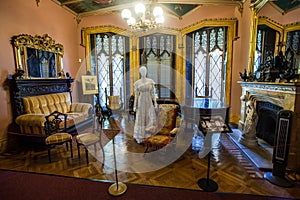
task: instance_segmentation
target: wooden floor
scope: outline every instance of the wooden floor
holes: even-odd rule
[[[77,148],[74,141],[73,149],[74,157],[70,159],[70,152],[67,152],[65,146],[57,147],[52,150],[52,163],[48,162],[47,150],[41,149],[20,148],[17,150],[5,153],[0,156],[0,168],[5,169],[51,174],[100,180],[106,180],[115,181],[115,173],[112,154],[112,141],[103,136],[102,144],[104,145],[105,158],[104,166],[102,163],[103,159],[102,153],[95,155],[89,154],[90,164],[86,165],[84,150],[81,148],[81,160],[77,155]],[[127,127],[115,137],[115,145],[119,151],[125,152],[122,157],[117,157],[119,164],[128,162],[125,168],[118,171],[119,182],[130,183],[192,189],[201,190],[196,182],[201,178],[205,178],[207,174],[207,157],[199,159],[197,152],[190,147],[174,162],[165,167],[154,171],[142,172],[139,167],[138,162],[129,158],[130,155],[136,153],[144,155],[145,146],[135,143],[130,133],[132,131],[131,122],[125,123]],[[257,170],[252,164],[231,141],[227,134],[222,134],[220,138],[220,144],[213,150],[211,162],[210,178],[218,183],[218,192],[251,194],[268,196],[272,196],[294,198],[300,198],[300,185],[294,174],[288,174],[295,184],[293,188],[285,188],[279,187],[270,183],[263,178],[264,172]],[[162,157],[157,156],[157,160],[165,158],[169,151],[162,151]],[[151,166],[151,159],[143,163],[145,167]]]

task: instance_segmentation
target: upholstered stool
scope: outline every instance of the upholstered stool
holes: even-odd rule
[[[80,159],[80,146],[84,146],[86,155],[86,161],[88,166],[89,162],[88,157],[88,152],[87,147],[91,145],[94,145],[94,150],[96,154],[97,149],[96,148],[96,143],[99,142],[100,142],[100,138],[97,134],[91,133],[83,133],[85,134],[80,134],[76,136],[77,147],[78,151],[78,156]]]

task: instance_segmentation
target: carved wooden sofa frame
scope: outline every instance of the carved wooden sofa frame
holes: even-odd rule
[[[76,135],[79,129],[82,129],[87,127],[91,127],[93,120],[93,106],[88,103],[72,103],[71,89],[70,90],[73,79],[69,78],[65,79],[16,79],[12,78],[8,80],[10,91],[13,119],[8,129],[9,136],[10,135],[18,136],[18,138],[22,138],[22,142],[29,143],[43,143],[46,136],[44,127],[45,116],[52,112],[57,111],[69,114],[67,124],[67,132]],[[52,104],[50,105],[44,105],[46,104]]]

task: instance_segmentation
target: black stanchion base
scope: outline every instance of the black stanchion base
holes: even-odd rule
[[[199,179],[198,182],[198,186],[203,190],[209,192],[214,192],[218,190],[218,184],[214,181],[210,179],[207,180],[206,178],[201,178],[203,179]]]
[[[274,184],[281,187],[292,187],[293,185],[293,184],[288,178],[284,177],[274,176],[272,172],[267,172],[264,174],[264,178],[273,184]]]

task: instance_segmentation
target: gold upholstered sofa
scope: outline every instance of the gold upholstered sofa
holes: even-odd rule
[[[70,92],[63,92],[59,93],[40,95],[27,97],[23,97],[22,100],[24,113],[20,115],[16,118],[16,123],[19,125],[21,134],[31,136],[46,136],[45,133],[44,124],[46,120],[45,116],[50,114],[55,111],[67,114],[67,128],[68,132],[72,132],[78,127],[83,124],[91,122],[92,117],[93,109],[92,105],[88,103],[71,103],[71,96]]]

